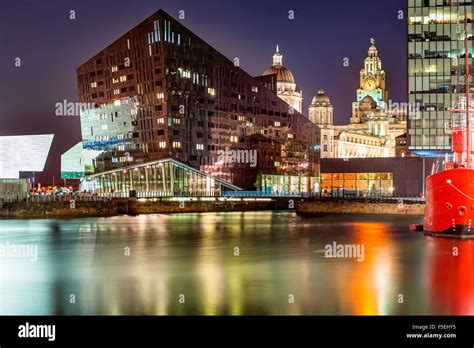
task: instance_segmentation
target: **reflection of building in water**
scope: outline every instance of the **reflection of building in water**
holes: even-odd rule
[[[427,241],[425,289],[427,289],[427,300],[430,307],[434,309],[433,314],[440,315],[474,315],[474,260],[472,256],[474,252],[474,244],[470,241],[454,241],[449,239],[439,238],[433,238]]]
[[[318,91],[309,108],[309,119],[321,128],[321,144],[320,148],[321,158],[355,158],[378,157],[394,157],[398,154],[395,150],[395,137],[406,132],[405,110],[396,110],[388,107],[388,94],[385,84],[385,73],[382,69],[382,63],[378,55],[373,39],[360,74],[360,85],[356,92],[356,100],[352,106],[352,114],[349,125],[333,125],[333,108],[329,99],[322,90]]]
[[[393,258],[387,256],[393,248],[393,241],[391,237],[386,223],[368,222],[361,223],[352,223],[353,230],[353,242],[360,245],[364,245],[364,261],[357,264],[347,280],[347,288],[354,315],[386,315],[393,312],[393,308],[399,304],[396,302],[397,296],[395,279],[398,279],[397,274],[397,269],[393,263]]]

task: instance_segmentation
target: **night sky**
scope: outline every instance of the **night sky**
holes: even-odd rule
[[[389,98],[397,102],[406,102],[406,20],[398,20],[398,10],[406,10],[406,0],[345,0],[331,1],[313,0],[269,1],[175,0],[169,1],[149,0],[2,0],[0,27],[0,72],[2,79],[0,86],[0,135],[55,133],[55,137],[44,173],[36,177],[44,183],[51,182],[53,174],[58,182],[60,166],[60,155],[80,140],[80,117],[56,117],[54,104],[65,100],[77,102],[75,69],[81,64],[160,8],[177,18],[180,10],[185,10],[184,25],[230,59],[238,57],[242,69],[255,76],[260,75],[271,63],[276,44],[280,46],[284,65],[293,72],[297,85],[303,92],[305,114],[313,96],[320,87],[325,90],[335,108],[335,124],[348,123],[363,61],[369,46],[369,38],[374,37],[387,75]],[[69,20],[69,10],[76,10],[76,20]],[[20,57],[22,65],[18,69],[14,64],[15,57]],[[343,67],[343,57],[350,58],[350,67]],[[288,19],[288,10],[294,10],[295,20]]]

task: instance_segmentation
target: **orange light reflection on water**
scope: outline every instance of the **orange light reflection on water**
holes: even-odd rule
[[[387,314],[387,307],[390,301],[396,301],[396,295],[391,293],[394,289],[393,281],[396,276],[392,258],[390,256],[392,240],[389,235],[387,225],[383,223],[367,222],[351,223],[355,233],[354,238],[354,242],[364,246],[365,255],[363,262],[358,262],[354,268],[354,272],[349,279],[348,294],[355,315],[374,315]]]

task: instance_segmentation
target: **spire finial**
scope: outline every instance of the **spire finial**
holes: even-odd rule
[[[370,42],[372,46],[375,46],[375,39],[374,38],[370,38]]]
[[[279,45],[276,46],[276,51],[273,56],[273,65],[282,65],[282,55],[279,50]]]

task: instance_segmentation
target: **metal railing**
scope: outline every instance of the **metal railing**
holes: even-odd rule
[[[414,196],[393,196],[385,194],[376,193],[370,194],[363,194],[360,192],[351,191],[335,190],[323,193],[307,192],[276,192],[254,191],[225,192],[222,196],[227,197],[276,197],[300,198],[320,200],[337,201],[347,200],[354,201],[361,201],[365,202],[370,201],[384,202],[385,201],[392,202],[396,201],[397,202],[403,201],[404,202],[424,202],[424,197]]]
[[[274,198],[301,198],[307,200],[341,201],[378,202],[419,203],[424,203],[424,197],[414,196],[392,196],[378,193],[362,195],[360,192],[356,193],[351,191],[339,191],[335,190],[322,193],[306,192],[276,192],[254,191],[225,191],[220,194],[216,193],[212,194],[207,192],[198,195],[181,192],[179,193],[170,191],[144,192],[137,192],[132,194],[129,192],[119,192],[99,194],[95,193],[78,193],[57,195],[51,194],[40,195],[36,194],[31,194],[26,198],[9,197],[0,198],[0,204],[6,203],[19,202],[44,203],[45,202],[69,202],[73,200],[76,202],[91,202],[108,201],[119,198],[156,198],[179,197],[212,197],[235,198],[255,197]]]
[[[75,202],[84,201],[106,201],[110,200],[110,197],[101,196],[97,194],[85,193],[78,193],[74,194],[56,195],[52,194],[40,195],[34,194],[29,196],[27,200],[29,202],[35,203],[52,202],[69,202],[73,199]]]
[[[319,193],[297,192],[277,192],[255,191],[228,191],[222,193],[222,197],[319,197]]]

